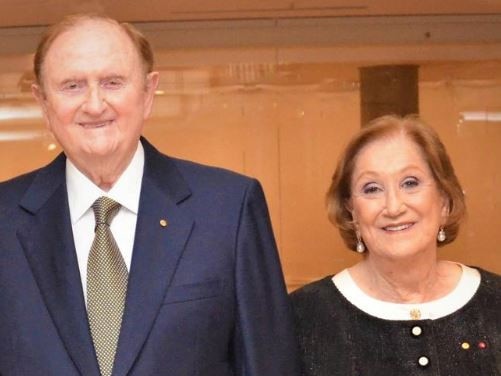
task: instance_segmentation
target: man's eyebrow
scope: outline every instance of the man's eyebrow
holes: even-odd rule
[[[70,78],[66,78],[61,81],[58,82],[58,84],[63,84],[71,82],[78,82],[85,81],[84,79],[80,79],[75,77],[68,77]]]
[[[100,79],[100,80],[104,80],[115,79],[125,80],[127,79],[125,75],[117,74],[109,74],[111,75],[106,75],[101,78]]]
[[[55,83],[55,87],[59,89],[63,88],[67,85],[72,84],[81,84],[85,82],[85,80],[83,79],[71,78],[67,78],[60,81],[59,81]]]

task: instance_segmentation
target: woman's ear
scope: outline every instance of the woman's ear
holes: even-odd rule
[[[442,193],[442,199],[441,218],[441,224],[444,225],[445,225],[449,216],[450,212],[450,201],[451,201],[448,196],[444,193]]]
[[[353,222],[356,222],[356,218],[355,211],[354,211],[351,199],[349,199],[345,201],[344,205],[346,210],[351,214]]]

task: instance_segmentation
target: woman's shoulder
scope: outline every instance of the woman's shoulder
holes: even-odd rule
[[[473,297],[469,301],[462,312],[474,312],[475,318],[481,313],[485,323],[491,322],[501,330],[501,321],[499,321],[499,312],[501,308],[501,294],[499,293],[501,290],[501,276],[497,274],[475,266],[469,267],[479,272],[480,276],[480,283]]]
[[[495,273],[479,267],[474,266],[473,268],[477,269],[480,273],[482,277],[482,279],[486,279],[487,280],[492,281],[492,283],[501,283],[501,275]]]
[[[290,293],[290,296],[293,301],[308,300],[317,298],[323,295],[331,289],[333,284],[332,279],[332,275],[329,275],[322,278],[309,283],[297,289]]]
[[[332,275],[330,275],[307,284],[291,293],[290,298],[296,317],[308,317],[315,316],[315,317],[328,315],[333,306],[337,306],[339,301],[338,292],[332,280]]]
[[[501,275],[494,273],[478,267],[475,267],[479,272],[481,276],[481,288],[487,293],[491,293],[495,296],[501,299],[501,294],[498,293],[501,289]]]
[[[291,293],[290,297],[295,319],[296,329],[305,339],[311,335],[315,336],[329,327],[341,325],[344,321],[340,320],[340,316],[344,317],[345,311],[340,303],[340,295],[334,284],[331,275],[307,284]]]

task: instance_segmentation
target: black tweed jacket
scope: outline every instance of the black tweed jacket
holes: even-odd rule
[[[424,375],[443,376],[501,376],[501,276],[477,268],[481,274],[481,283],[476,293],[466,305],[450,315],[434,320],[393,321],[380,319],[369,315],[351,304],[337,289],[329,276],[298,289],[290,295],[295,312],[296,328],[302,358],[303,376],[420,376]]]

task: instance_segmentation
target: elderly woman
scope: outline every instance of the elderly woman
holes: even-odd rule
[[[362,254],[362,261],[336,274],[312,283],[290,294],[296,314],[296,326],[302,354],[303,376],[400,376],[421,375],[488,376],[501,375],[501,276],[455,262],[437,260],[437,249],[455,240],[465,209],[463,192],[445,149],[435,132],[415,117],[385,116],[374,121],[359,132],[349,144],[340,160],[327,196],[329,218],[338,227],[347,247]]]

